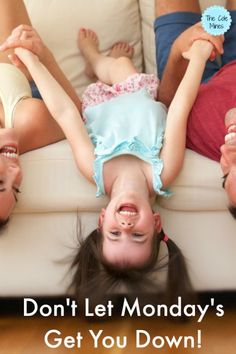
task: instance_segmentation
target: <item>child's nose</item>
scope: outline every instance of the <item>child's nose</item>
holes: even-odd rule
[[[127,229],[129,229],[133,227],[134,225],[131,221],[127,220],[121,220],[120,223],[121,227]]]

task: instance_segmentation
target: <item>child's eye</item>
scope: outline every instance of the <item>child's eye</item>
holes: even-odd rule
[[[115,236],[119,236],[120,234],[120,232],[118,231],[111,231],[110,233]]]
[[[135,232],[137,233],[133,233],[133,236],[137,237],[141,237],[145,235],[142,233]]]

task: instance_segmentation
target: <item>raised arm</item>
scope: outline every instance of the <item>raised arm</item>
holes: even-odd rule
[[[188,62],[182,55],[183,52],[188,51],[195,40],[200,39],[206,40],[211,42],[214,47],[212,51],[209,59],[214,61],[216,54],[223,54],[223,46],[224,36],[213,36],[207,33],[203,28],[200,22],[186,29],[175,41],[172,46],[169,56],[158,91],[158,100],[165,104],[168,108],[182,79],[188,66]]]
[[[5,51],[11,48],[17,48],[21,47],[29,50],[38,56],[39,60],[43,64],[71,98],[79,110],[81,111],[81,104],[80,100],[75,91],[73,87],[60,68],[51,51],[45,44],[35,29],[31,25],[23,25],[23,24],[18,26],[13,30],[11,34],[0,47],[0,51]],[[22,69],[22,63],[16,58],[13,57],[13,61],[15,65]]]
[[[48,109],[53,117],[61,127],[71,146],[77,165],[85,177],[92,182],[94,154],[94,149],[79,112],[76,106],[68,95],[49,72],[44,65],[40,62],[38,57],[28,50],[21,48],[16,48],[15,53],[20,60],[24,63],[36,84]]]
[[[161,157],[164,163],[164,167],[161,175],[163,187],[167,187],[174,179],[178,175],[183,164],[186,140],[186,133],[188,116],[196,98],[206,62],[212,51],[213,46],[210,42],[203,40],[196,40],[193,44],[190,50],[182,55],[189,60],[189,65],[173,99],[168,112],[163,147],[161,153]]]

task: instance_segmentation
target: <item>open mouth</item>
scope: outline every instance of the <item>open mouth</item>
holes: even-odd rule
[[[17,147],[13,146],[5,146],[0,149],[0,154],[8,158],[10,158],[14,159],[18,158],[18,154]]]
[[[229,132],[225,137],[225,143],[231,144],[235,144],[236,142],[236,133],[234,132]]]
[[[233,125],[230,125],[227,129],[229,133],[232,132],[236,132],[236,125],[235,124],[231,124]]]
[[[131,216],[136,216],[138,213],[138,211],[135,205],[131,204],[123,204],[119,207],[118,212],[120,215]]]

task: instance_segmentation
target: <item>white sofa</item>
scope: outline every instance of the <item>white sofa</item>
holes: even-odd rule
[[[66,140],[22,155],[22,164],[24,172],[24,178],[18,203],[8,227],[4,231],[0,238],[0,297],[13,296],[55,296],[65,294],[72,275],[70,265],[75,253],[80,235],[78,223],[84,235],[96,226],[99,208],[106,205],[107,199],[95,199],[95,187],[86,181],[77,170],[68,144]],[[226,198],[221,185],[221,171],[218,163],[209,160],[191,151],[187,151],[183,170],[172,186],[173,196],[168,199],[158,198],[157,205],[160,210],[165,230],[181,248],[186,257],[191,278],[196,291],[236,290],[236,224],[227,210]],[[135,63],[141,71],[143,63],[147,72],[155,72],[155,54],[154,36],[152,27],[154,18],[154,0],[62,0],[58,1],[48,0],[25,0],[32,21],[42,37],[53,51],[59,63],[80,95],[89,82],[84,73],[84,62],[76,46],[76,37],[79,26],[90,27],[99,33],[101,50],[106,53],[114,42],[125,39],[135,45]],[[203,6],[223,1],[202,1]]]

